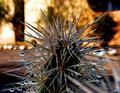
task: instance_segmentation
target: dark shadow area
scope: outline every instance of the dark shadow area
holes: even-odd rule
[[[96,29],[95,34],[99,36],[101,40],[103,40],[104,43],[101,44],[102,47],[103,45],[103,47],[108,44],[108,43],[113,37],[116,32],[115,29],[114,29],[117,24],[112,18],[109,14],[107,14],[103,17],[105,18],[103,18],[97,23],[93,26],[93,29]],[[95,19],[96,19],[96,18],[95,17]]]
[[[103,11],[101,12],[107,11],[116,10],[120,10],[120,1],[118,0],[87,0],[89,5],[92,10],[97,11]]]
[[[0,73],[0,93],[23,93],[23,91],[19,91],[16,89],[17,90],[12,89],[14,90],[11,89],[17,87],[15,86],[20,87],[20,85],[15,85],[17,86],[13,85],[17,82],[21,82],[22,80],[22,79],[12,76],[2,73]]]

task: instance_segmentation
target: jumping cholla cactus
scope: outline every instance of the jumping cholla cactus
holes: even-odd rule
[[[24,34],[28,36],[35,39],[31,42],[27,41],[28,43],[32,44],[33,48],[34,49],[28,50],[24,50],[20,55],[24,57],[24,60],[17,60],[16,62],[20,61],[18,62],[24,63],[24,67],[18,69],[14,69],[10,71],[6,72],[6,73],[25,68],[25,76],[19,76],[19,74],[15,73],[13,73],[17,75],[12,75],[23,79],[19,82],[11,83],[12,87],[13,88],[4,89],[4,91],[10,91],[5,93],[13,92],[17,92],[15,90],[20,91],[20,93],[25,89],[25,93],[115,93],[119,93],[120,89],[120,79],[119,70],[115,69],[116,64],[112,65],[113,74],[114,80],[115,82],[109,80],[109,77],[107,76],[102,63],[107,60],[107,61],[111,61],[112,60],[102,57],[98,57],[90,53],[94,52],[92,51],[100,52],[99,50],[96,51],[95,47],[95,45],[92,45],[94,42],[99,41],[96,37],[88,37],[88,36],[90,32],[83,34],[85,31],[87,29],[98,22],[104,15],[100,16],[97,20],[91,21],[83,26],[84,23],[88,20],[92,19],[91,15],[88,19],[87,18],[91,11],[85,14],[83,18],[81,18],[82,10],[81,14],[75,15],[72,19],[71,17],[73,13],[75,9],[79,7],[79,6],[84,3],[78,4],[80,0],[73,0],[71,3],[71,0],[64,0],[66,1],[60,0],[61,4],[64,4],[65,1],[67,5],[68,1],[70,1],[69,4],[62,8],[60,4],[60,12],[65,11],[61,15],[59,14],[55,19],[52,15],[49,19],[41,10],[43,16],[42,16],[44,25],[39,25],[38,29],[28,23],[24,23],[20,22],[30,29],[37,35],[33,36],[30,32]],[[70,16],[66,16],[69,18],[64,19],[63,16],[69,15],[67,10],[67,13],[66,10],[67,9],[71,12]],[[76,4],[72,3],[72,2],[76,1]],[[79,21],[80,17],[82,20]],[[93,59],[95,56],[96,60]],[[84,11],[88,10],[90,9],[84,9],[86,10]],[[73,5],[77,5],[76,7]],[[80,27],[82,28],[77,28]],[[25,57],[24,55],[25,52]],[[1,93],[1,89],[0,92]]]
[[[29,50],[24,50],[25,54],[30,55],[24,57],[25,62],[26,74],[24,81],[23,81],[25,85],[26,89],[26,93],[109,93],[113,91],[112,88],[111,90],[112,84],[110,83],[108,84],[109,81],[108,78],[104,77],[105,71],[104,73],[104,68],[101,64],[103,60],[101,61],[98,56],[96,60],[92,60],[92,56],[89,58],[94,49],[95,45],[88,45],[99,40],[95,37],[88,38],[89,33],[85,34],[83,34],[84,31],[100,20],[102,16],[101,16],[97,19],[94,21],[92,21],[85,25],[81,28],[77,28],[77,23],[78,25],[79,20],[74,17],[73,20],[67,21],[67,19],[63,19],[60,15],[60,13],[57,18],[51,17],[53,21],[49,21],[49,18],[45,15],[43,11],[41,11],[43,16],[43,21],[45,22],[44,26],[39,25],[39,29],[38,29],[32,26],[31,24],[27,23],[22,23],[34,32],[38,36],[33,36],[33,35],[29,33],[24,33],[27,35],[35,39],[37,41],[32,42],[28,42],[33,45],[33,49]]]
[[[32,42],[26,41],[29,43],[34,47],[31,49],[24,50],[20,55],[25,59],[18,60],[14,62],[18,62],[23,63],[24,67],[23,67],[16,69],[11,70],[6,72],[8,75],[12,75],[16,77],[19,77],[21,81],[19,82],[12,83],[8,84],[8,88],[4,89],[3,91],[8,91],[13,92],[20,91],[20,93],[23,91],[26,93],[115,93],[119,93],[120,89],[119,84],[120,78],[118,66],[117,62],[115,60],[108,58],[103,57],[100,55],[106,52],[101,49],[96,49],[96,45],[92,44],[95,42],[100,40],[99,39],[95,37],[89,37],[87,36],[91,33],[90,32],[86,33],[84,33],[84,31],[93,25],[104,17],[104,14],[97,19],[86,24],[83,27],[79,28],[77,27],[80,17],[81,19],[81,13],[79,17],[74,16],[71,20],[63,19],[63,17],[59,14],[56,18],[51,15],[50,19],[49,17],[45,15],[43,11],[41,11],[43,20],[44,21],[44,25],[39,25],[39,28],[35,28],[35,27],[28,23],[24,23],[20,22],[30,29],[36,34],[35,36],[29,32],[24,34],[34,39]],[[111,69],[113,73],[113,76],[114,80],[110,80],[110,78],[107,74],[103,63],[108,61],[110,62],[114,62]],[[20,70],[20,69],[24,69],[24,76],[22,76],[16,73],[10,73],[12,72]],[[13,86],[9,88],[9,85]],[[98,54],[99,52],[99,56],[97,56]]]

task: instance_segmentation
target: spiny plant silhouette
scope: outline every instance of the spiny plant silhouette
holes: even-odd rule
[[[94,72],[95,66],[91,60],[86,59],[86,55],[93,51],[94,49],[94,45],[92,46],[87,46],[93,42],[99,40],[95,37],[87,38],[89,37],[87,37],[89,33],[85,34],[83,34],[86,29],[90,27],[101,19],[102,16],[97,19],[86,24],[81,28],[79,29],[77,25],[79,21],[76,17],[76,16],[72,19],[74,20],[70,20],[67,23],[67,19],[63,19],[60,14],[55,18],[51,15],[51,21],[49,21],[49,18],[45,15],[43,11],[41,11],[43,18],[44,22],[44,26],[39,25],[39,29],[35,28],[35,27],[28,23],[22,23],[26,26],[32,30],[38,36],[34,36],[30,33],[25,33],[26,35],[32,37],[38,42],[33,44],[34,43],[28,42],[33,45],[33,49],[32,50],[36,53],[32,53],[30,57],[29,58],[25,58],[26,61],[31,63],[28,65],[26,65],[28,75],[24,78],[26,78],[24,82],[28,81],[32,82],[36,83],[28,88],[27,87],[27,91],[35,91],[35,93],[82,93],[90,91],[87,87],[85,87],[83,83],[88,82],[88,83],[92,82],[93,84],[100,85],[99,78],[97,77],[97,73]],[[79,17],[80,19],[81,15],[81,13]],[[30,50],[29,53],[31,53]]]
[[[10,84],[11,85],[15,87],[4,89],[9,91],[18,90],[23,91],[26,93],[115,93],[113,92],[119,93],[120,88],[119,87],[119,75],[117,71],[115,68],[114,63],[112,67],[114,82],[112,79],[112,82],[106,72],[105,68],[103,65],[104,62],[108,61],[112,62],[113,61],[117,64],[118,63],[113,60],[109,58],[101,57],[100,57],[94,54],[96,50],[96,54],[101,51],[102,52],[100,49],[96,49],[96,46],[91,43],[97,42],[100,40],[96,37],[88,37],[89,34],[94,31],[92,31],[87,33],[84,33],[86,29],[87,29],[95,24],[99,21],[104,17],[104,14],[97,19],[89,22],[79,29],[77,25],[80,20],[82,13],[82,11],[78,18],[76,14],[72,19],[72,16],[70,20],[64,19],[59,13],[57,17],[53,17],[51,14],[51,17],[46,16],[42,10],[41,11],[42,16],[44,23],[43,21],[44,24],[39,25],[39,28],[37,28],[26,22],[27,23],[20,22],[27,27],[33,31],[36,35],[34,35],[28,32],[24,33],[26,35],[34,39],[32,42],[26,41],[26,42],[30,43],[33,47],[32,49],[24,50],[19,54],[24,58],[20,60],[15,61],[18,62],[23,63],[24,67],[19,68],[8,71],[5,73],[12,75],[11,73],[13,71],[19,70],[25,68],[24,76],[23,77],[16,74],[13,75],[14,76],[22,78],[22,81]],[[16,86],[16,84],[20,85],[21,86]]]
[[[36,35],[36,36],[28,32],[24,33],[26,35],[34,39],[32,42],[26,41],[29,43],[33,46],[33,48],[29,50],[23,50],[22,54],[21,52],[20,55],[24,58],[16,61],[25,64],[23,65],[25,66],[23,67],[9,71],[7,72],[11,72],[19,69],[19,70],[24,68],[25,67],[26,70],[24,73],[24,77],[18,75],[14,75],[14,76],[19,77],[21,77],[23,81],[15,83],[9,84],[16,87],[5,89],[5,91],[7,90],[11,91],[15,90],[19,90],[19,88],[23,88],[20,90],[25,90],[25,93],[113,93],[115,89],[115,88],[119,90],[119,79],[118,81],[116,77],[116,86],[114,86],[113,82],[110,81],[108,76],[106,76],[106,73],[102,64],[104,60],[111,60],[103,57],[99,57],[92,54],[95,49],[95,45],[90,44],[97,41],[99,41],[99,39],[95,37],[88,37],[89,33],[93,32],[93,31],[86,33],[83,32],[90,27],[98,22],[104,15],[100,16],[98,19],[89,22],[79,29],[77,25],[78,24],[80,17],[81,19],[81,15],[80,13],[78,18],[75,14],[75,16],[69,20],[63,18],[60,14],[56,17],[51,16],[49,21],[49,17],[45,15],[43,11],[41,11],[42,16],[44,25],[39,25],[39,28],[37,28],[28,23],[23,23],[20,21],[21,23],[33,31]],[[96,57],[95,61],[92,57]],[[16,86],[16,84],[18,84],[21,86]]]

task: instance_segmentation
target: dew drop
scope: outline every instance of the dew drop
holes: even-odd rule
[[[14,89],[9,89],[10,92],[14,92],[16,90]]]
[[[26,53],[23,52],[19,53],[19,56],[25,56],[25,54]]]
[[[22,91],[22,87],[20,87],[15,90]]]
[[[97,78],[102,78],[102,76],[101,75],[97,75]]]

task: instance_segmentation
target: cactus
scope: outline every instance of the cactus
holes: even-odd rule
[[[32,42],[26,41],[29,43],[33,46],[33,48],[29,50],[24,50],[21,56],[25,58],[20,62],[24,63],[25,68],[26,68],[24,80],[22,81],[22,85],[25,89],[25,93],[108,93],[119,92],[119,88],[118,83],[119,79],[118,77],[115,81],[116,85],[114,85],[114,82],[110,80],[109,76],[108,76],[104,67],[103,64],[104,61],[113,61],[112,59],[94,55],[94,51],[100,52],[102,50],[94,48],[96,47],[93,43],[97,41],[99,41],[99,39],[95,37],[88,37],[88,36],[90,32],[86,33],[83,32],[100,20],[104,15],[104,14],[97,19],[86,24],[82,27],[80,28],[79,29],[77,25],[79,21],[76,17],[76,16],[70,20],[64,19],[60,14],[56,17],[51,16],[51,19],[49,20],[48,16],[45,15],[43,11],[41,11],[43,20],[44,21],[44,25],[39,25],[39,28],[35,28],[35,27],[28,23],[24,23],[20,22],[30,29],[37,35],[35,36],[34,36],[30,33],[23,33],[28,36],[29,36],[34,39]],[[79,19],[81,15],[82,14],[80,14]],[[114,70],[115,72],[115,67]]]
[[[31,29],[35,34],[36,32],[37,37],[36,37],[31,34],[25,34],[33,38],[38,42],[34,44],[30,43],[32,44],[34,48],[32,49],[35,53],[31,56],[28,58],[26,58],[27,62],[30,62],[30,64],[25,66],[29,72],[27,76],[26,77],[25,81],[35,82],[35,84],[28,88],[27,91],[35,91],[35,93],[79,93],[83,92],[92,91],[87,87],[84,85],[87,83],[91,83],[95,85],[100,86],[101,85],[99,76],[97,77],[96,69],[96,65],[94,65],[95,62],[86,58],[86,55],[89,55],[94,49],[94,45],[90,46],[88,45],[97,40],[99,40],[98,39],[94,37],[89,38],[87,37],[89,33],[85,34],[83,34],[86,29],[90,27],[94,24],[99,21],[102,16],[97,19],[86,24],[81,28],[77,28],[77,25],[79,21],[75,17],[71,22],[71,20],[68,22],[61,17],[60,14],[55,18],[52,15],[52,21],[49,21],[49,18],[45,15],[43,11],[41,11],[43,16],[43,19],[45,23],[44,27],[40,25],[38,29],[34,27],[30,24],[28,23],[24,23],[27,27]]]

